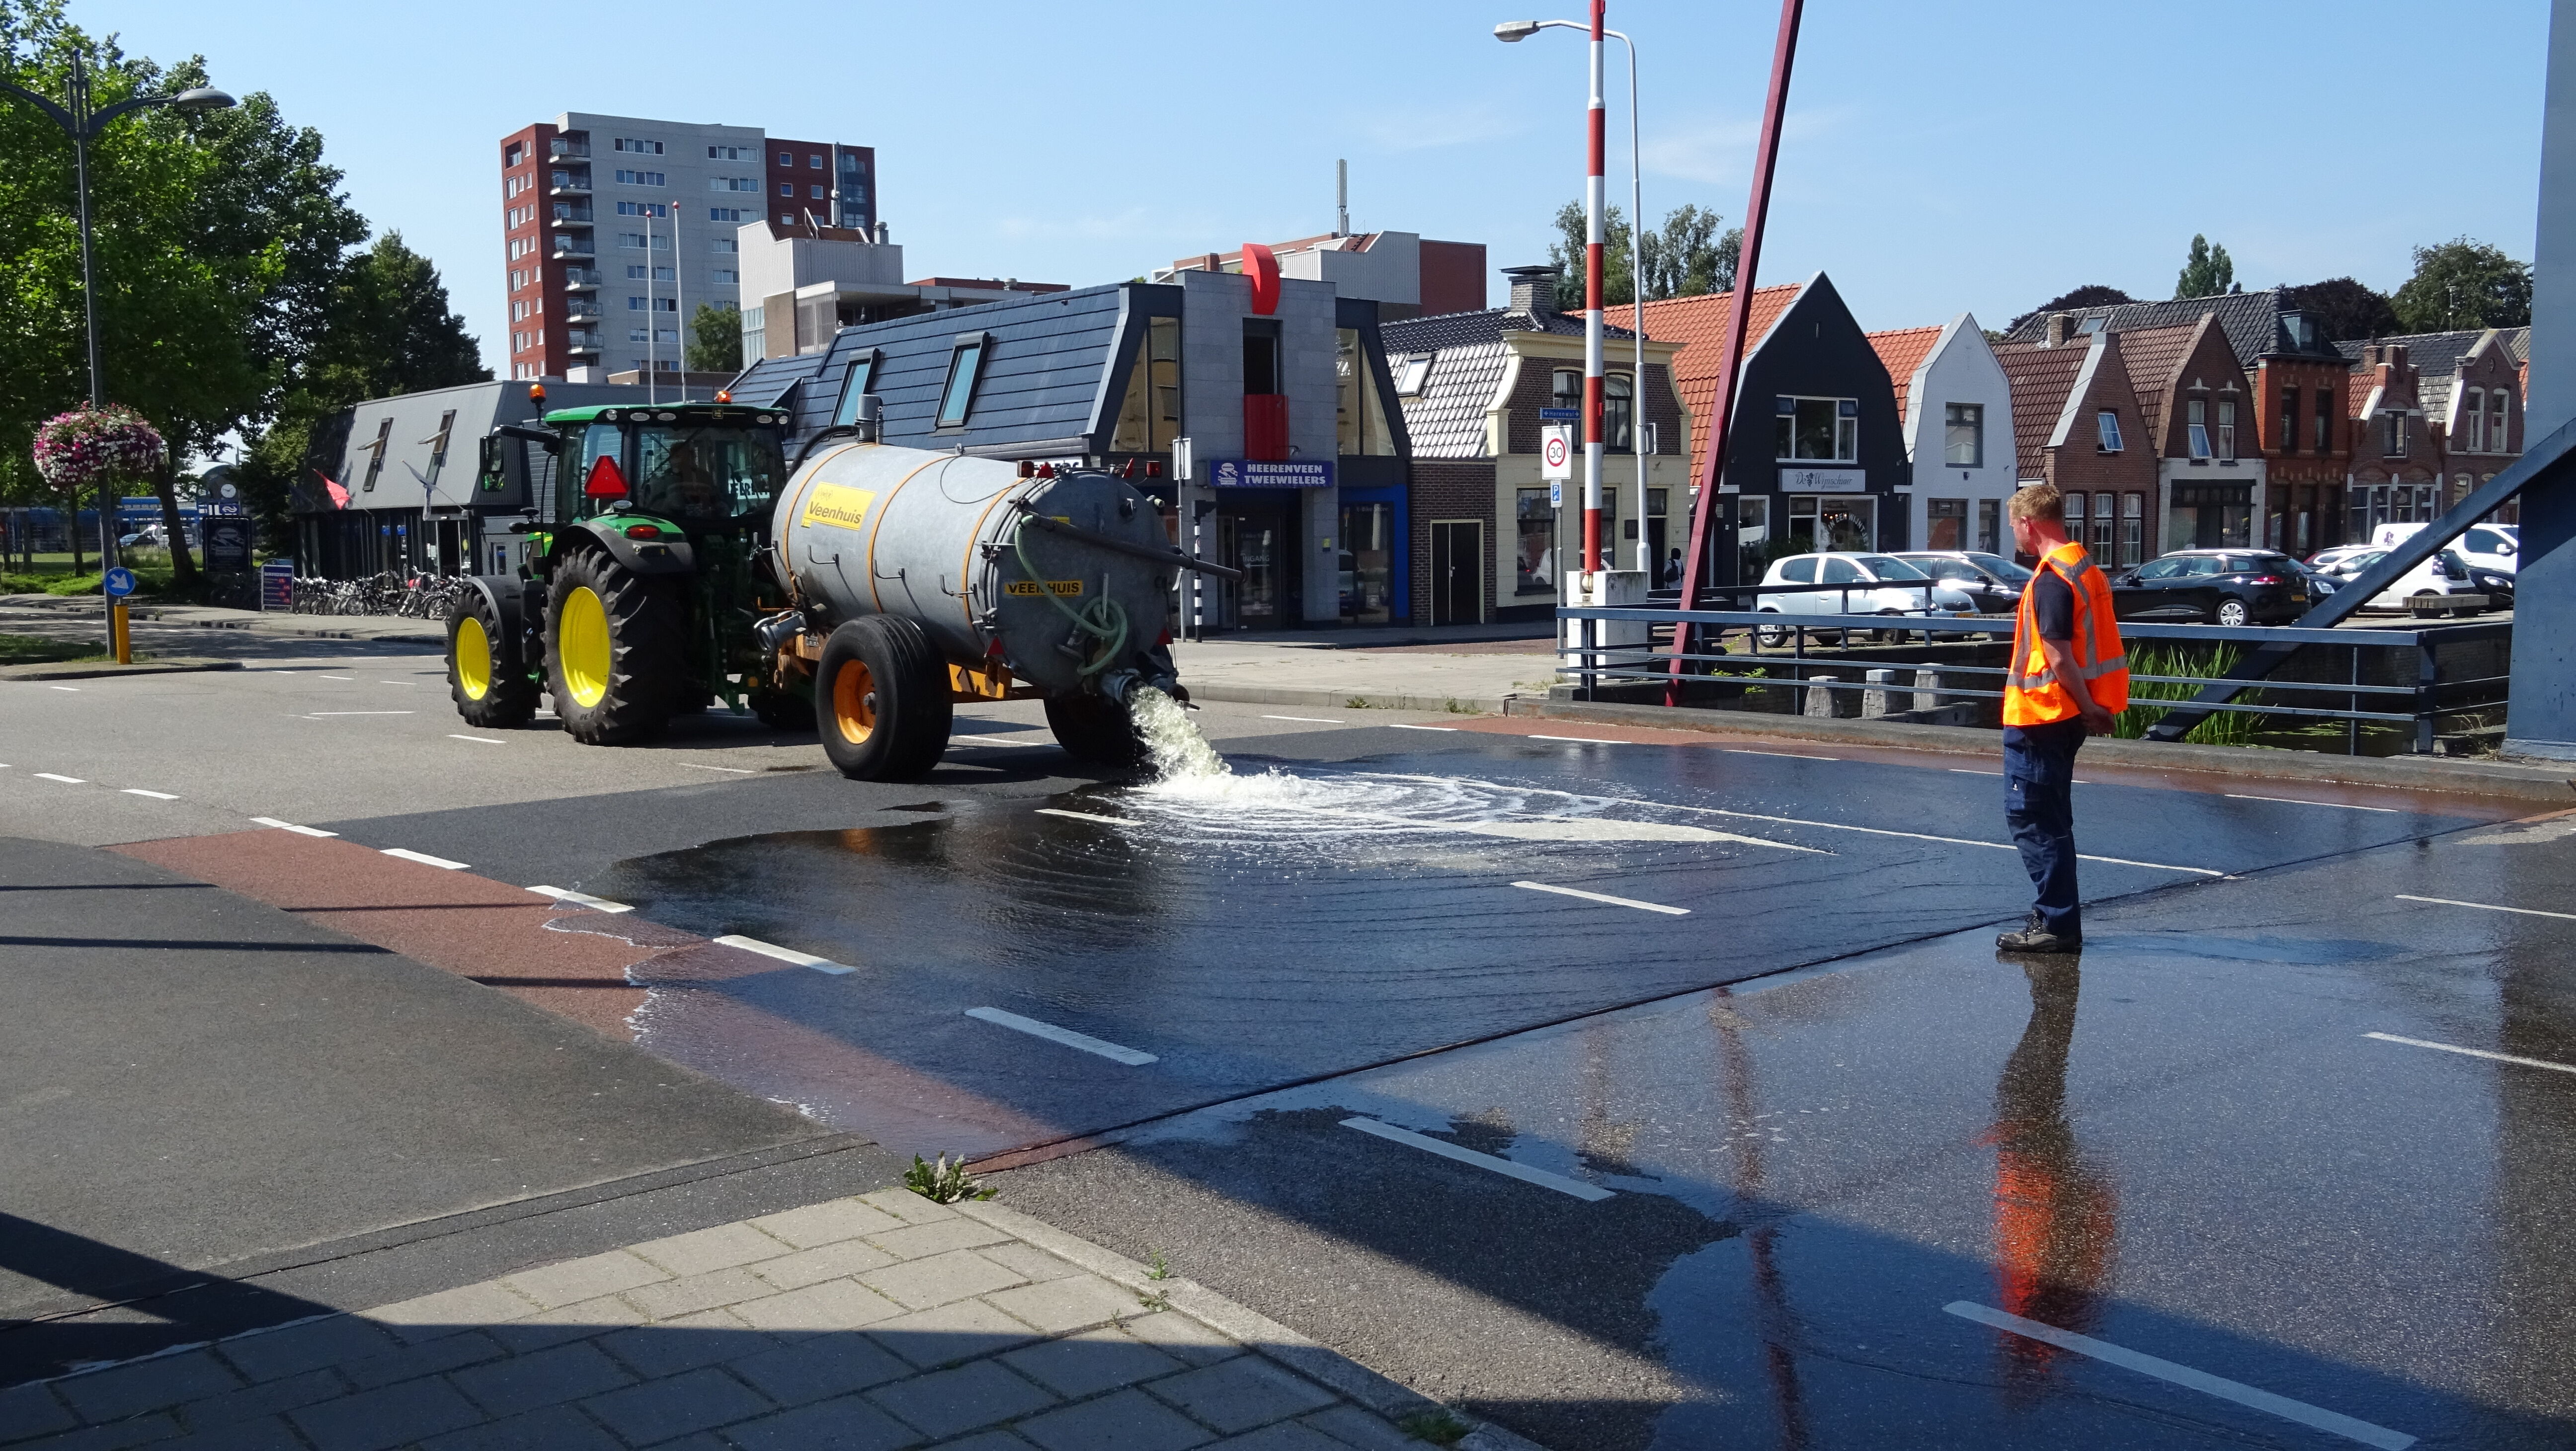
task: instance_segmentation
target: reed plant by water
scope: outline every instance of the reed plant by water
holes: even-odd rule
[[[2116,736],[2123,739],[2139,739],[2171,710],[2146,702],[2187,700],[2199,694],[2201,682],[2226,674],[2242,655],[2234,646],[2220,645],[2201,652],[2171,645],[2132,645],[2129,651],[2131,707],[2118,718]],[[2190,743],[2239,746],[2251,745],[2264,717],[2247,711],[2222,710],[2209,715],[2184,738]],[[2258,704],[2256,691],[2241,692],[2232,704]],[[2142,676],[2181,677],[2167,680],[2142,680]]]

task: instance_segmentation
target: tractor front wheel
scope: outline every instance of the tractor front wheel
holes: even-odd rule
[[[451,696],[464,723],[483,729],[512,729],[528,724],[537,706],[538,688],[520,657],[519,644],[482,588],[469,588],[461,592],[449,613],[447,654]]]
[[[954,702],[943,660],[919,624],[899,617],[872,615],[840,624],[826,640],[815,682],[816,721],[828,759],[851,779],[895,781],[917,779],[935,766],[946,748],[953,723]]]
[[[568,735],[584,744],[617,745],[649,739],[662,731],[686,682],[678,604],[653,582],[630,571],[604,552],[584,551],[565,560],[554,572],[546,622],[548,678],[554,709]]]

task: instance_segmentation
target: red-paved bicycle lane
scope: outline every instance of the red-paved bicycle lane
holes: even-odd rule
[[[943,1142],[963,1122],[1031,1143],[1058,1137],[1060,1127],[721,993],[689,992],[690,987],[767,973],[808,971],[640,918],[541,899],[505,882],[398,858],[348,840],[267,830],[139,842],[108,848],[291,913],[328,929],[506,993],[611,1037],[660,1052],[653,1028],[655,992],[688,999],[686,1045],[722,1044],[721,1056],[685,1049],[663,1055],[751,1094],[796,1105],[835,1126],[891,1146]],[[814,1102],[816,1084],[832,1086],[828,1102]]]

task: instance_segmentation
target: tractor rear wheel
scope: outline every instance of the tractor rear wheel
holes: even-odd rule
[[[899,617],[872,615],[840,624],[826,640],[815,683],[815,716],[827,757],[847,778],[869,780],[911,780],[928,773],[945,751],[953,723],[953,698],[943,659],[918,624]]]
[[[1094,693],[1045,698],[1044,707],[1050,730],[1067,753],[1085,762],[1112,767],[1135,766],[1144,755],[1127,707]]]
[[[520,657],[519,643],[483,589],[466,588],[449,611],[447,657],[451,696],[463,721],[484,729],[510,729],[526,725],[534,715],[539,691]]]
[[[633,573],[604,552],[584,551],[567,558],[554,572],[546,622],[548,681],[556,714],[570,737],[585,744],[614,745],[646,740],[662,732],[685,680],[680,612],[677,602],[650,580]]]

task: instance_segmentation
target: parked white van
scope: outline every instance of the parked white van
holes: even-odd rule
[[[2510,574],[2517,572],[2518,526],[2508,525],[2480,524],[2473,526],[2449,546],[2469,566]],[[2423,522],[2383,524],[2377,528],[2372,541],[2373,546],[2383,549],[2393,546],[2427,527]]]

